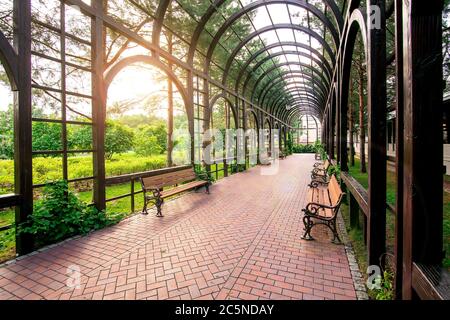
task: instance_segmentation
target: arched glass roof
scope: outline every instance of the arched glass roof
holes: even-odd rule
[[[129,3],[150,15],[152,20],[152,41],[164,48],[164,39],[161,35],[164,30],[168,30],[181,40],[185,48],[178,57],[222,84],[273,114],[288,119],[293,113],[310,114],[321,118],[331,86],[331,80],[343,25],[342,8],[344,1],[322,0],[193,0],[168,0],[158,1],[128,0]]]

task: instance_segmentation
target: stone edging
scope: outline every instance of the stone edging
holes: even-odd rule
[[[344,244],[347,257],[352,277],[354,286],[358,300],[369,300],[369,298],[365,284],[364,278],[359,268],[354,251],[346,230],[345,224],[340,211],[337,218],[337,224],[339,231],[340,237]]]

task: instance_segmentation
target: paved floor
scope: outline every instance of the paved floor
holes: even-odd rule
[[[294,155],[280,162],[279,172],[275,175],[262,175],[262,166],[221,180],[211,188],[211,196],[202,192],[187,194],[173,201],[166,203],[163,209],[165,217],[136,215],[115,226],[58,245],[0,268],[0,299],[253,299],[355,299],[356,295],[344,247],[330,243],[331,236],[328,230],[318,227],[311,232],[317,241],[307,242],[300,239],[303,230],[301,209],[304,205],[309,175],[314,159],[309,155]],[[82,277],[75,277],[78,268]]]

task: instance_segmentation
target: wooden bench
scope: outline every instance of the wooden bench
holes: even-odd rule
[[[162,205],[165,199],[183,192],[204,187],[209,195],[209,187],[211,184],[211,180],[207,174],[197,174],[192,167],[178,171],[173,172],[151,177],[145,177],[140,179],[142,188],[144,195],[144,202],[143,213],[148,215],[148,204],[153,203],[157,209],[157,216],[162,218]],[[169,186],[174,186],[176,187],[166,190],[163,189]]]
[[[319,183],[314,186],[310,185],[310,188],[307,197],[308,204],[304,210],[303,208],[304,215],[303,220],[305,233],[301,238],[305,240],[314,240],[310,233],[313,226],[320,224],[327,225],[333,233],[334,237],[332,242],[337,244],[341,243],[337,230],[336,221],[337,215],[342,201],[345,194],[343,193],[335,176],[333,175],[330,179],[330,183]]]
[[[311,179],[314,180],[320,180],[324,182],[327,182],[328,174],[328,170],[331,165],[330,161],[327,158],[323,164],[321,163],[316,163],[314,166],[314,168],[311,173]]]

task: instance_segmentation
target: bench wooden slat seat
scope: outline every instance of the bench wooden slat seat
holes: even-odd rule
[[[334,243],[341,243],[337,230],[336,221],[337,215],[344,195],[334,174],[331,178],[329,183],[323,183],[320,185],[310,186],[307,196],[308,205],[303,209],[304,215],[303,220],[305,233],[301,238],[305,240],[314,240],[310,233],[314,225],[322,224],[328,226],[333,233],[334,237],[332,241]]]
[[[319,180],[325,182],[327,182],[328,176],[328,170],[331,165],[330,161],[327,158],[323,164],[317,163],[314,166],[314,168],[311,173],[311,179],[314,180]]]
[[[207,195],[209,192],[209,186],[211,185],[211,181],[208,175],[204,174],[197,174],[193,168],[189,168],[156,176],[140,178],[142,188],[144,195],[144,204],[143,213],[148,214],[148,204],[153,203],[157,209],[157,216],[162,218],[162,206],[166,198],[191,190],[205,187]],[[163,189],[170,186],[174,186],[173,188],[165,190]]]

